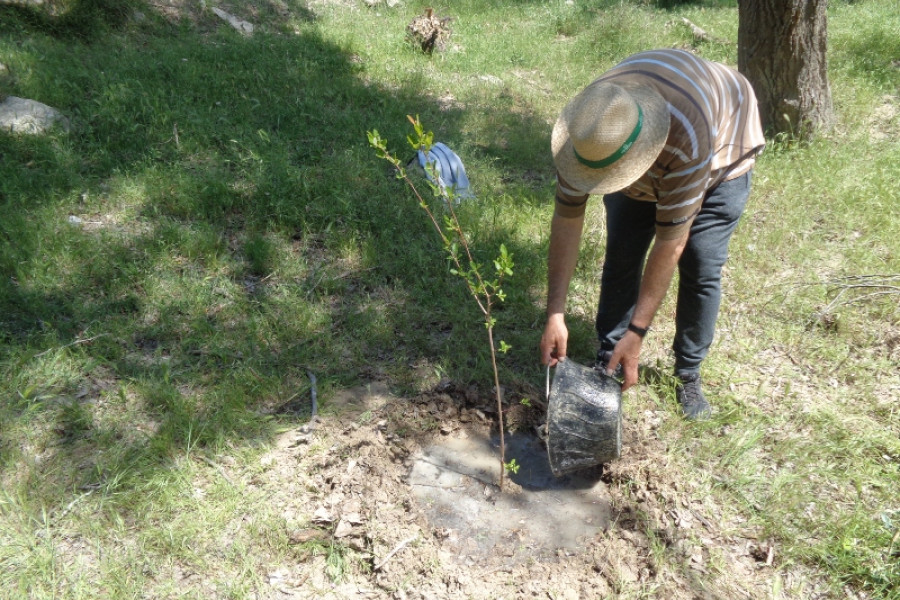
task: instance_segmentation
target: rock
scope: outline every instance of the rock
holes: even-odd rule
[[[70,125],[69,120],[54,108],[33,100],[9,96],[0,105],[0,128],[14,133],[29,134],[40,134],[45,132],[55,125],[59,125],[68,132]]]
[[[218,17],[226,21],[235,29],[243,34],[248,35],[252,34],[254,30],[254,25],[244,20],[238,18],[214,6],[212,10]]]
[[[333,515],[324,507],[319,507],[314,513],[312,521],[315,523],[331,523],[334,519]]]
[[[633,584],[639,581],[639,575],[636,571],[635,566],[622,561],[616,566],[619,580],[627,584]]]
[[[321,529],[305,529],[293,531],[289,535],[289,539],[292,544],[300,544],[315,541],[321,541],[327,539],[328,533]]]
[[[360,514],[357,512],[350,512],[342,516],[342,520],[343,520],[352,525],[361,525],[364,521]]]
[[[345,519],[341,519],[336,527],[334,534],[334,538],[340,538],[345,537],[352,532],[352,524]]]

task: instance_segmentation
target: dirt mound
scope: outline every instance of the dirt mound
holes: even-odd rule
[[[490,439],[493,422],[476,393],[446,387],[410,400],[392,396],[384,386],[376,384],[341,394],[333,403],[340,416],[325,416],[313,431],[302,425],[282,435],[276,448],[263,459],[267,463],[273,502],[283,502],[296,517],[297,529],[290,534],[307,559],[270,576],[274,597],[317,598],[592,598],[609,597],[708,598],[767,598],[772,588],[764,568],[767,560],[771,565],[773,549],[755,540],[725,534],[716,509],[692,497],[693,483],[674,480],[665,442],[656,434],[663,415],[649,411],[625,424],[622,459],[602,468],[596,493],[607,504],[609,517],[586,525],[577,545],[531,552],[524,536],[494,540],[491,552],[477,552],[478,539],[462,545],[471,531],[448,527],[435,518],[434,506],[413,491],[415,463],[436,446],[454,448],[447,440]],[[463,473],[477,483],[465,489],[467,494],[500,495],[483,474]],[[517,422],[530,426],[541,409],[518,409]],[[513,507],[523,487],[512,480],[504,492]],[[519,523],[504,513],[511,530],[518,525],[539,527],[540,523]]]

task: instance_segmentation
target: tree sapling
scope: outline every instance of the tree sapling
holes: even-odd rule
[[[431,169],[428,183],[434,196],[445,200],[446,211],[442,220],[438,219],[430,206],[423,198],[400,161],[388,151],[386,141],[381,138],[377,130],[367,132],[369,144],[376,150],[378,157],[386,160],[396,168],[398,179],[403,179],[413,191],[421,207],[429,217],[442,242],[446,254],[452,265],[450,272],[463,280],[483,315],[488,337],[496,397],[500,438],[500,470],[499,487],[502,492],[506,470],[516,474],[519,467],[515,461],[505,462],[504,410],[496,356],[498,352],[505,353],[512,347],[501,339],[495,347],[494,328],[496,321],[492,314],[492,308],[495,302],[505,300],[505,295],[501,286],[504,278],[513,274],[513,261],[505,246],[500,244],[498,256],[493,260],[495,274],[493,279],[486,279],[481,266],[474,260],[468,240],[454,210],[454,191],[449,187],[441,188],[438,184],[438,175],[435,163],[431,163],[426,167]],[[433,132],[426,132],[419,119],[408,116],[416,134],[407,136],[408,143],[417,151],[428,152],[433,144]]]

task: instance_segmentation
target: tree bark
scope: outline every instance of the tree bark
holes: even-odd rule
[[[802,138],[810,138],[817,132],[827,130],[833,125],[833,108],[827,74],[827,0],[739,0],[738,67],[751,83],[757,95],[763,126],[770,134],[787,133]]]

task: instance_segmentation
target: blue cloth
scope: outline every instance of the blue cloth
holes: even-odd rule
[[[446,197],[448,188],[452,191],[454,199],[457,203],[461,200],[474,198],[462,161],[459,156],[443,143],[438,142],[433,145],[428,153],[419,150],[417,156],[419,165],[424,169],[429,180],[433,181],[432,170],[429,165],[434,164],[438,179],[437,184],[442,192]]]

